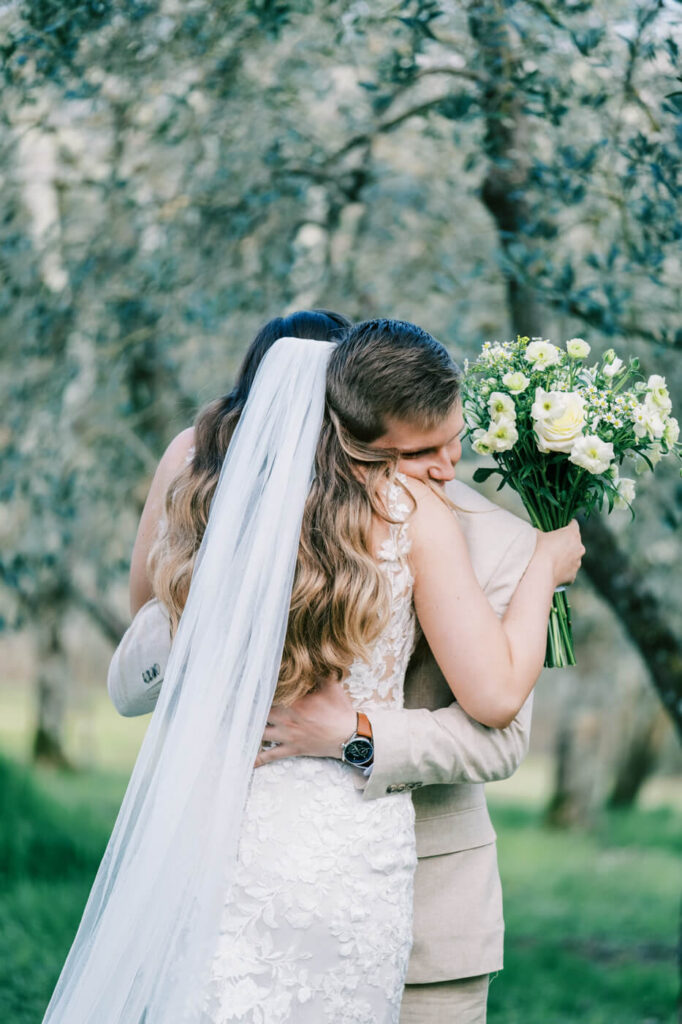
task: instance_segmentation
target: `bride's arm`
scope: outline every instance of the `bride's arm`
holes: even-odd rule
[[[412,546],[410,556],[414,574],[414,598],[417,615],[431,651],[460,706],[481,724],[502,729],[511,723],[531,691],[541,671],[545,653],[547,624],[554,587],[575,578],[583,551],[576,524],[553,533],[540,535],[533,558],[515,591],[502,621],[498,620],[476,578],[460,525],[450,510],[426,486],[410,480],[417,507],[409,523]]]
[[[139,610],[153,595],[152,587],[147,572],[147,561],[151,547],[157,535],[159,523],[163,517],[166,494],[172,481],[186,463],[187,458],[194,441],[194,428],[188,428],[175,437],[164,453],[156,470],[142,513],[132,553],[129,584],[131,616],[135,616]]]

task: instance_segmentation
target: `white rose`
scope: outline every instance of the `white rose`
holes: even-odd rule
[[[533,364],[532,369],[537,371],[560,362],[562,353],[560,349],[548,341],[533,341],[527,347],[524,355],[526,360]]]
[[[597,435],[588,435],[579,438],[575,441],[568,460],[596,475],[607,471],[614,457],[613,443],[602,441]]]
[[[493,420],[499,419],[501,417],[508,417],[514,419],[516,415],[515,404],[512,398],[507,394],[500,392],[494,392],[489,396],[488,405],[490,413]]]
[[[539,396],[540,388],[536,392],[536,401],[532,407],[531,414],[534,420],[534,430],[539,450],[543,452],[571,452],[575,441],[581,434],[585,424],[584,399],[578,392],[544,392]]]
[[[619,478],[617,486],[617,495],[614,501],[614,508],[621,510],[627,509],[631,505],[634,500],[636,492],[636,484],[634,480],[629,478]]]
[[[604,375],[608,378],[612,378],[620,372],[624,366],[623,360],[617,357],[611,362],[604,365],[603,370]]]
[[[648,392],[645,403],[656,407],[666,413],[671,411],[672,406],[665,378],[659,375],[653,375],[649,377],[647,385]]]
[[[667,446],[671,448],[676,444],[679,439],[680,433],[680,429],[678,421],[675,417],[670,417],[665,423],[663,438]]]
[[[591,347],[583,338],[574,338],[566,341],[566,349],[569,356],[574,359],[582,359],[587,357],[591,351]]]
[[[516,372],[508,372],[503,376],[502,381],[505,387],[513,394],[519,394],[526,390],[531,380],[520,371]]]
[[[507,417],[502,417],[491,424],[487,434],[487,438],[491,446],[491,450],[496,453],[510,450],[514,445],[518,439],[518,433],[514,421]]]

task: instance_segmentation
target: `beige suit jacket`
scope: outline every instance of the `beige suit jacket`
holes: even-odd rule
[[[373,711],[371,717],[375,746],[374,766],[364,789],[367,800],[407,789],[413,790],[419,863],[415,879],[414,940],[407,981],[413,984],[465,978],[498,970],[503,966],[503,928],[502,899],[495,844],[496,836],[487,810],[483,782],[509,777],[514,772],[527,751],[530,734],[532,696],[507,730],[489,729],[470,719],[453,700],[452,694],[426,644],[419,644],[408,668],[405,684],[405,711]],[[457,509],[477,578],[497,614],[502,615],[535,550],[536,534],[530,525],[492,503],[468,486],[453,480],[446,490]]]
[[[489,729],[470,719],[456,703],[426,644],[421,643],[410,662],[405,684],[405,710],[372,710],[371,718],[375,744],[374,766],[363,786],[365,799],[388,798],[395,792],[413,791],[419,861],[415,883],[414,941],[407,983],[425,983],[473,976],[501,969],[503,957],[502,899],[493,829],[486,805],[483,783],[510,776],[528,750],[532,697],[507,730]],[[526,523],[498,507],[464,484],[454,481],[447,488],[465,534],[476,575],[495,611],[502,615],[535,549],[535,531]],[[170,647],[167,616],[156,600],[141,608],[113,656],[108,675],[109,696],[121,714],[134,716],[152,711],[159,693]]]

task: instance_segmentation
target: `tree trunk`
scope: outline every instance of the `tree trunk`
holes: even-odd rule
[[[523,192],[526,175],[523,141],[525,121],[518,109],[511,73],[515,59],[509,36],[509,22],[502,4],[475,1],[469,7],[469,23],[472,36],[479,46],[489,80],[482,89],[481,100],[486,122],[485,150],[490,162],[480,195],[497,226],[501,251],[507,255],[511,243],[523,234],[526,215]],[[682,641],[666,618],[665,606],[648,588],[645,580],[635,572],[626,553],[600,517],[594,515],[583,523],[582,532],[587,552],[582,565],[598,592],[609,604],[621,620],[647,665],[654,685],[681,738],[682,734]],[[507,288],[511,324],[514,333],[539,336],[542,332],[541,311],[533,294],[532,283],[515,278],[512,261],[508,261]]]
[[[59,604],[44,607],[41,617],[36,622],[39,663],[37,681],[37,718],[32,751],[34,760],[61,768],[71,768],[64,749],[64,734],[67,702],[68,680],[68,664],[62,642],[63,611]]]
[[[642,786],[656,768],[668,728],[668,717],[660,706],[643,721],[638,722],[635,733],[628,744],[617,766],[617,773],[607,803],[608,807],[621,809],[632,807],[636,800]]]
[[[514,333],[532,337],[542,335],[542,312],[532,287],[515,274],[509,248],[522,233],[528,220],[527,204],[524,199],[524,188],[528,172],[524,137],[527,131],[526,123],[520,112],[511,73],[514,63],[509,37],[508,17],[503,6],[492,2],[473,2],[469,9],[469,25],[472,37],[478,45],[487,77],[480,99],[485,119],[484,150],[488,158],[486,174],[481,187],[481,199],[496,225],[501,249],[506,259],[506,291],[511,325]]]
[[[665,610],[660,600],[649,590],[646,580],[632,568],[627,554],[601,517],[594,515],[582,523],[582,535],[587,549],[582,564],[597,591],[611,606],[640,652],[664,707],[671,717],[682,739],[682,642],[665,618]]]
[[[608,737],[607,724],[598,677],[586,675],[577,682],[581,690],[580,699],[576,699],[576,679],[571,673],[555,672],[550,683],[559,690],[560,699],[555,747],[555,774],[553,791],[545,813],[546,822],[555,827],[588,826],[603,805],[608,782]]]

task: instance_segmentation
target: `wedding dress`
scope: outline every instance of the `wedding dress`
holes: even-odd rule
[[[359,770],[332,758],[296,757],[271,763],[255,769],[242,824],[236,876],[224,906],[219,943],[212,962],[204,1006],[206,1024],[397,1024],[411,942],[413,880],[416,858],[413,808],[409,791],[364,801]],[[371,713],[372,708],[402,708],[404,672],[414,645],[415,628],[407,530],[408,500],[402,487],[394,483],[388,488],[388,509],[397,522],[389,525],[389,536],[379,550],[379,564],[388,579],[391,602],[390,620],[368,653],[368,661],[356,660],[342,683],[356,708]]]
[[[413,812],[408,792],[365,802],[356,770],[333,759],[298,758],[253,769],[276,688],[286,631],[302,521],[325,410],[327,370],[334,345],[288,337],[277,341],[262,360],[224,461],[160,694],[77,932],[44,1017],[43,1024],[335,1024],[396,1024],[410,945],[413,872],[416,864]],[[412,582],[406,560],[408,499],[396,483],[388,495],[396,521],[379,558],[391,584],[391,621],[369,653],[369,661],[354,663],[344,684],[357,708],[401,707],[404,670],[413,644]]]

